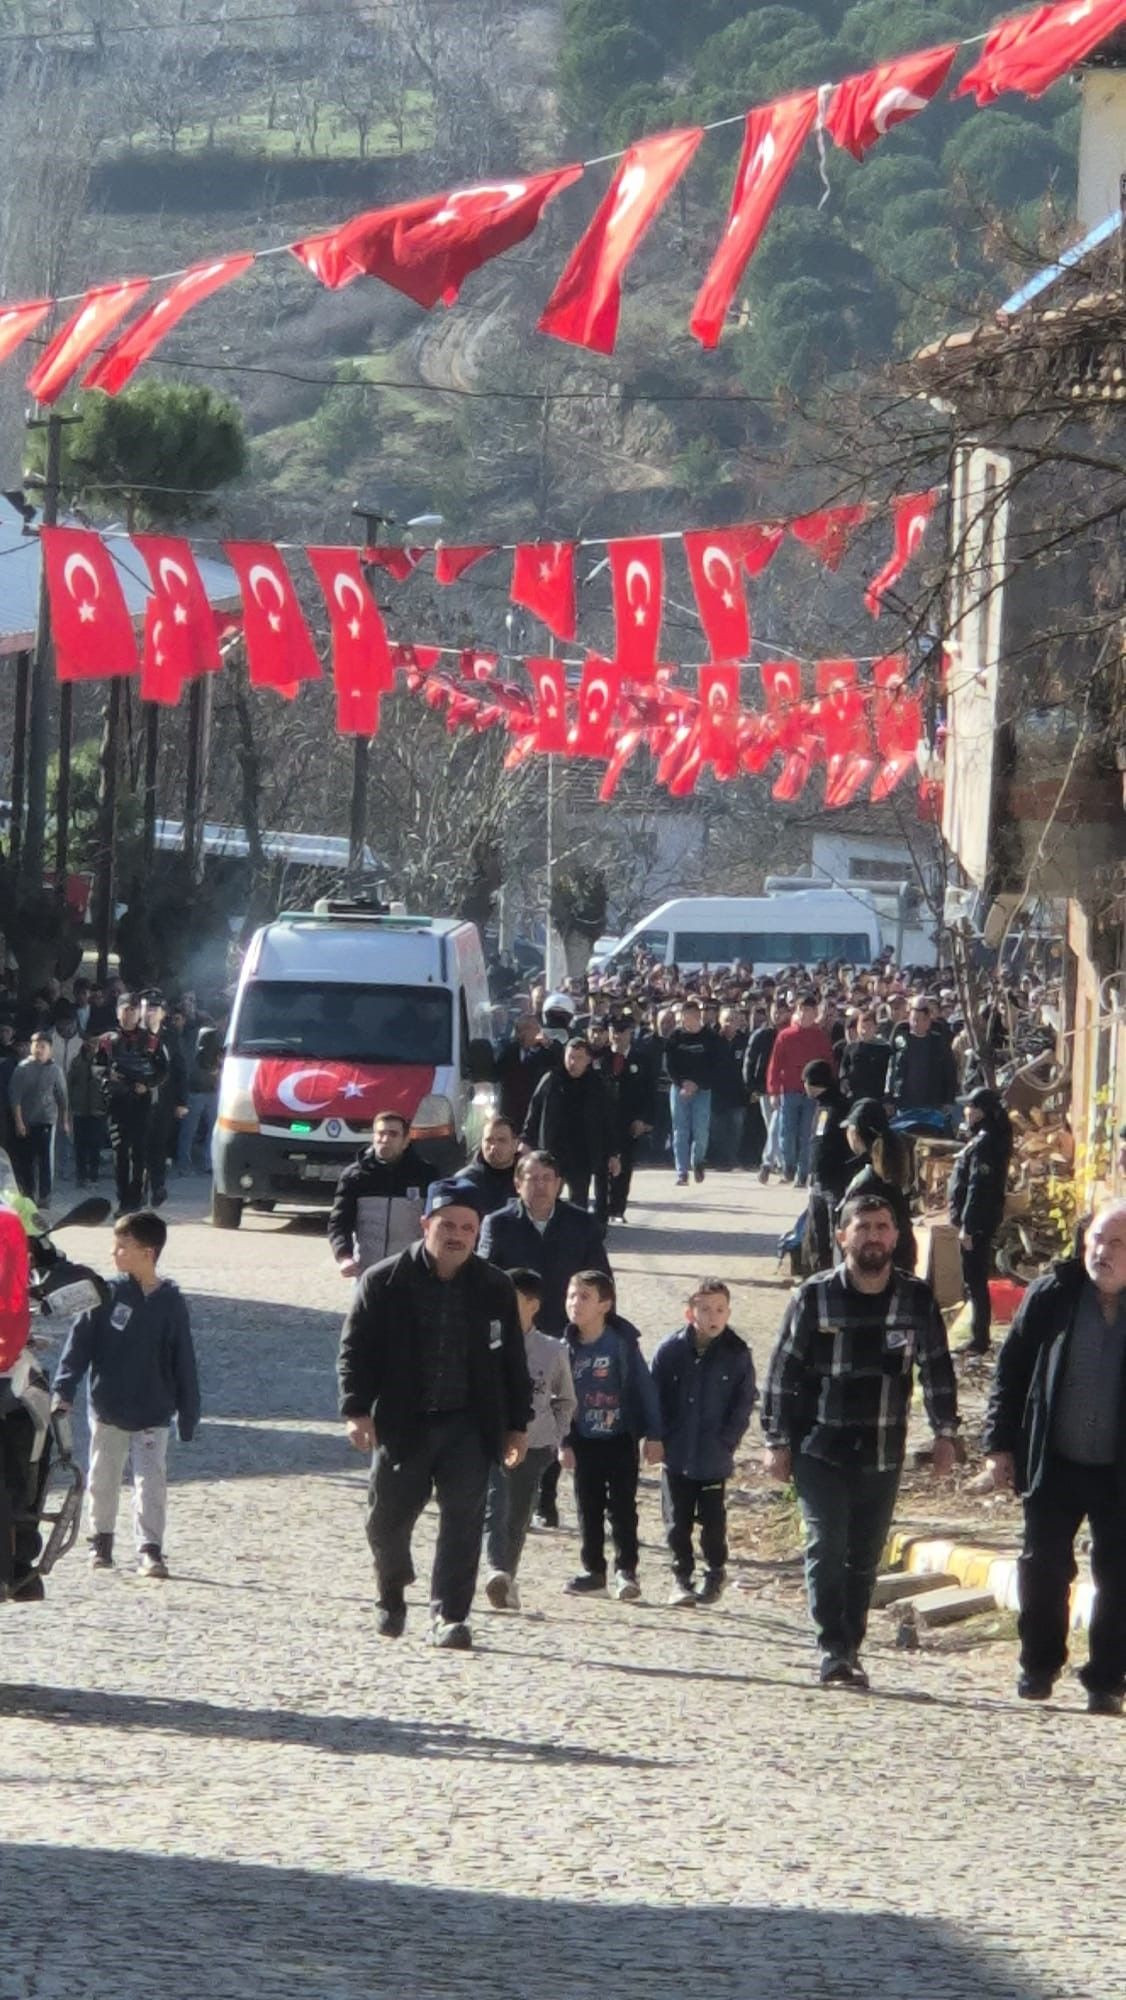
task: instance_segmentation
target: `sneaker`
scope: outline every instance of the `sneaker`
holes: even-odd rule
[[[406,1618],[406,1606],[402,1594],[389,1593],[377,1606],[376,1619],[376,1630],[379,1635],[387,1638],[396,1639],[402,1635],[405,1628]]]
[[[1091,1715],[1114,1716],[1122,1716],[1124,1709],[1124,1699],[1122,1694],[1104,1690],[1090,1690],[1087,1696],[1087,1713]]]
[[[557,1506],[552,1503],[547,1505],[541,1505],[533,1516],[533,1525],[542,1530],[557,1530],[561,1524]]]
[[[516,1614],[522,1610],[521,1601],[516,1579],[510,1576],[508,1582],[508,1609]]]
[[[641,1596],[641,1588],[635,1573],[621,1570],[615,1572],[613,1587],[613,1596],[620,1601],[638,1601]]]
[[[718,1602],[723,1593],[726,1583],[726,1577],[724,1571],[707,1571],[696,1593],[697,1602],[703,1605],[710,1605]]]
[[[150,1544],[142,1547],[139,1552],[137,1566],[140,1575],[156,1580],[167,1580],[170,1573],[166,1562],[159,1547]]]
[[[808,1188],[808,1176],[804,1175],[798,1175],[794,1180],[795,1188],[804,1189]]]
[[[472,1635],[468,1624],[463,1621],[446,1621],[437,1616],[433,1621],[431,1631],[431,1643],[436,1649],[446,1650],[465,1651],[472,1650]]]
[[[668,1597],[666,1601],[669,1606],[694,1606],[697,1601],[696,1594],[692,1588],[690,1579],[677,1577],[674,1581]]]
[[[97,1533],[89,1538],[89,1557],[90,1567],[95,1570],[108,1570],[114,1566],[113,1552],[114,1538],[113,1533]]]
[[[607,1582],[605,1573],[596,1573],[582,1572],[565,1584],[564,1589],[567,1594],[584,1595],[602,1594],[606,1592]]]
[[[858,1655],[854,1653],[850,1662],[852,1685],[860,1691],[868,1691],[870,1687],[870,1682],[866,1671],[862,1664]]]
[[[688,1174],[678,1173],[675,1179],[675,1185],[678,1187],[686,1187],[688,1184]]]
[[[702,1183],[705,1178],[705,1167],[701,1165],[697,1165],[693,1171],[694,1179],[696,1183]]]
[[[762,1165],[757,1171],[757,1178],[760,1184],[768,1184],[770,1177],[770,1169]]]
[[[826,1652],[821,1659],[819,1669],[819,1682],[822,1687],[849,1686],[853,1683],[853,1667],[849,1659],[841,1654]]]
[[[512,1582],[508,1574],[500,1570],[494,1570],[488,1576],[485,1583],[485,1593],[490,1606],[495,1610],[501,1611],[512,1608],[511,1601]]]
[[[1019,1698],[1032,1701],[1045,1701],[1051,1698],[1054,1685],[1053,1676],[1022,1672],[1018,1679],[1016,1692]]]

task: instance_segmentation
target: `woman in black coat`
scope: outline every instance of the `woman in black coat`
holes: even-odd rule
[[[807,1214],[805,1262],[813,1272],[833,1268],[833,1229],[835,1212],[847,1184],[852,1158],[844,1126],[848,1105],[840,1090],[832,1062],[820,1058],[805,1065],[802,1075],[804,1091],[817,1102],[811,1151],[810,1191]]]
[[[885,1199],[895,1216],[898,1232],[894,1261],[895,1267],[913,1275],[917,1265],[917,1247],[912,1224],[909,1200],[912,1170],[910,1149],[902,1137],[890,1127],[887,1110],[881,1100],[866,1098],[853,1103],[844,1124],[851,1155],[851,1176],[845,1188],[845,1199],[858,1194],[874,1193]]]
[[[950,1220],[959,1233],[965,1294],[971,1304],[971,1336],[962,1351],[983,1355],[990,1347],[991,1303],[988,1285],[992,1259],[992,1242],[1003,1216],[1013,1138],[1011,1122],[1006,1107],[995,1091],[982,1087],[970,1093],[963,1116],[970,1140],[956,1158],[948,1189]]]

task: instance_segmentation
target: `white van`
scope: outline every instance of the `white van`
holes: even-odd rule
[[[881,950],[880,924],[869,905],[841,890],[809,890],[755,898],[723,897],[680,898],[664,903],[623,936],[614,949],[595,969],[609,972],[628,965],[634,947],[642,947],[663,964],[676,964],[682,971],[730,965],[737,960],[751,965],[756,973],[776,973],[786,967],[838,960],[856,966],[869,966]]]
[[[214,1180],[211,1221],[219,1228],[238,1228],[244,1205],[328,1208],[340,1174],[370,1139],[372,1118],[381,1109],[402,1112],[422,1153],[441,1172],[455,1171],[476,1143],[493,1094],[484,1085],[492,1070],[491,1007],[480,937],[475,926],[452,919],[373,913],[327,903],[308,913],[286,913],[256,933],[244,961],[227,1038],[212,1149]]]

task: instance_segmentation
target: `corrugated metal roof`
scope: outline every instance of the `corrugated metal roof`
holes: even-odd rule
[[[24,518],[10,500],[0,494],[0,654],[18,653],[33,646],[37,624],[41,561],[39,536],[26,532]],[[138,622],[142,621],[151,591],[144,561],[125,535],[107,541],[129,610]],[[197,565],[208,600],[219,607],[239,604],[239,590],[235,574],[225,563],[197,556]],[[64,525],[85,526],[64,515]]]

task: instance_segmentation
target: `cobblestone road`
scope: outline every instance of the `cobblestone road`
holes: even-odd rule
[[[237,1994],[303,2000],[681,1999],[1108,2000],[1123,1990],[1123,1727],[1085,1717],[1072,1683],[1051,1710],[1030,1712],[1013,1699],[1011,1662],[896,1653],[885,1636],[870,1647],[871,1698],[817,1692],[805,1622],[790,1596],[758,1596],[751,1568],[715,1612],[667,1610],[653,1480],[645,1484],[642,1606],[572,1602],[559,1591],[575,1560],[570,1532],[529,1543],[522,1618],[479,1612],[473,1655],[433,1655],[422,1645],[420,1611],[397,1646],[376,1640],[361,1515],[363,1475],[334,1422],[332,1364],[344,1293],[313,1225],[262,1217],[225,1236],[202,1224],[200,1198],[179,1193],[167,1267],[192,1292],[205,1387],[205,1428],[192,1448],[174,1448],[168,1585],[89,1573],[77,1552],[60,1565],[46,1606],[0,1610],[0,1876],[3,2000],[224,2000]],[[625,1309],[653,1338],[677,1322],[684,1281],[712,1268],[739,1280],[735,1318],[763,1357],[785,1293],[771,1285],[774,1239],[794,1200],[737,1175],[673,1197],[667,1174],[639,1180],[635,1226],[612,1239]],[[80,1246],[107,1258],[106,1233]]]

